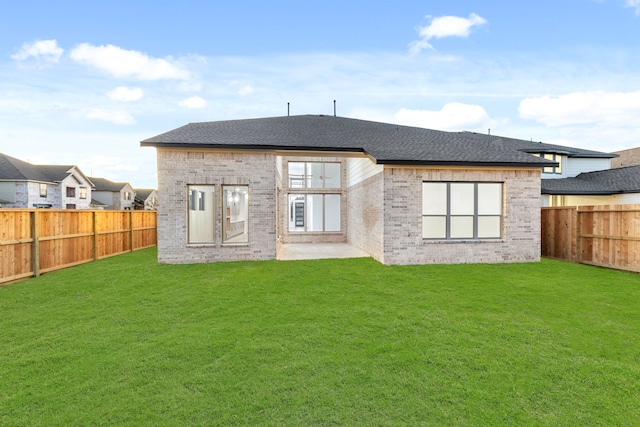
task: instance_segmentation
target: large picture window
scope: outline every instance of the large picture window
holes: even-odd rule
[[[338,189],[341,185],[341,163],[302,162],[289,162],[288,166],[289,188],[327,188]]]
[[[222,229],[223,235],[223,243],[248,243],[248,186],[229,186],[225,185],[223,188],[223,225]]]
[[[492,239],[501,238],[503,202],[502,191],[503,183],[482,183],[428,182],[423,182],[423,238],[428,239]]]
[[[188,243],[215,243],[215,217],[214,202],[215,186],[211,185],[188,185]]]
[[[312,232],[339,232],[341,228],[341,196],[338,194],[289,194],[289,231]]]

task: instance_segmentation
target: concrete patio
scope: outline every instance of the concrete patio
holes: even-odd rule
[[[308,260],[334,258],[350,258],[371,257],[368,253],[362,250],[347,244],[282,244],[277,253],[277,260]]]

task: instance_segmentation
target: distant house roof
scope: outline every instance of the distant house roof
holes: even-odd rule
[[[597,157],[610,158],[616,156],[611,154],[488,135],[466,132],[449,132],[339,117],[318,115],[306,115],[193,123],[141,141],[141,146],[197,148],[357,152],[368,154],[380,164],[508,166],[531,167],[549,166],[555,163],[529,154],[546,152],[561,153],[575,157]]]
[[[92,198],[91,201],[91,206],[102,207],[106,207],[107,205],[107,204],[100,201]]]
[[[70,165],[35,165],[4,154],[0,153],[0,180],[13,181],[28,181],[47,182],[54,183],[63,181],[71,172],[75,168],[77,172],[83,175],[76,166]]]
[[[463,132],[477,138],[487,141],[499,141],[506,146],[528,153],[550,153],[561,154],[575,158],[607,158],[611,159],[619,156],[615,153],[608,153],[596,151],[545,143],[534,141],[530,141],[505,137],[468,132]]]
[[[640,166],[632,166],[580,174],[574,178],[554,179],[542,179],[542,194],[557,195],[607,195],[625,193],[636,193],[640,192]]]
[[[136,193],[136,198],[138,198],[144,201],[145,200],[150,196],[153,191],[157,191],[154,189],[134,189],[134,190]]]
[[[122,190],[128,183],[124,182],[114,182],[104,178],[90,177],[89,179],[93,182],[94,186],[93,191],[99,191],[118,192]]]

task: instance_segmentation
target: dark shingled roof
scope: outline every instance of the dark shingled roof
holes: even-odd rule
[[[615,158],[620,155],[613,153],[608,153],[558,145],[533,141],[529,141],[505,137],[467,132],[462,132],[474,138],[480,139],[515,149],[528,153],[551,153],[560,154],[575,158]]]
[[[5,154],[0,153],[0,180],[23,181],[58,182],[63,180],[69,175],[69,171],[75,166],[63,165],[34,165],[12,157]]]
[[[88,177],[94,185],[93,191],[103,191],[118,192],[128,184],[124,182],[114,182],[104,178],[94,177]]]
[[[532,167],[550,166],[556,163],[528,154],[547,152],[564,153],[574,156],[610,158],[614,155],[495,136],[464,132],[449,132],[339,117],[318,115],[303,115],[265,118],[192,123],[142,141],[141,146],[197,148],[290,150],[357,152],[368,154],[380,164],[505,166]]]
[[[134,190],[136,194],[136,198],[140,198],[142,200],[146,200],[155,189],[134,189]]]
[[[626,167],[586,173],[580,174],[574,178],[554,179],[542,179],[542,194],[557,195],[607,195],[625,193],[635,193],[640,192],[640,166]]]

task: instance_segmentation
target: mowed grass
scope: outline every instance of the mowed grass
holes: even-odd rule
[[[64,270],[0,288],[0,425],[16,426],[97,425],[171,425],[272,426],[333,425],[389,426],[406,425],[637,425],[640,419],[640,275],[548,260],[533,264],[386,267],[370,259],[250,262],[170,266],[156,264],[154,248]]]

